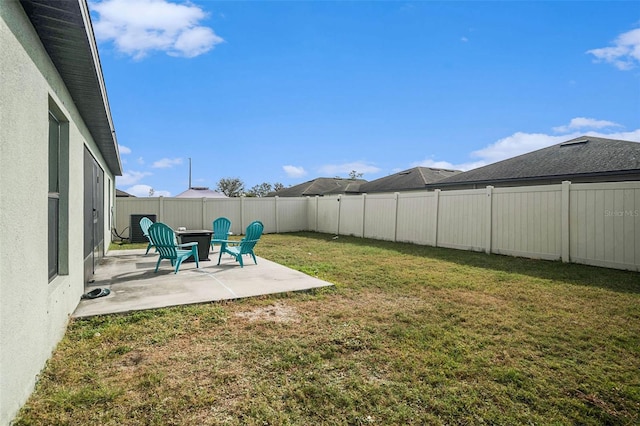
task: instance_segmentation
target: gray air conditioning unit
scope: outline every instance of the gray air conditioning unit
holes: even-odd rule
[[[144,235],[140,226],[140,220],[144,217],[148,217],[152,222],[156,222],[156,214],[131,214],[130,217],[130,230],[129,234],[131,243],[143,243],[148,242],[147,238]]]

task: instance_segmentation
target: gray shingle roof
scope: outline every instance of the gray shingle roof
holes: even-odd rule
[[[465,183],[475,183],[490,184],[494,182],[555,178],[566,180],[577,177],[601,176],[631,173],[638,172],[640,177],[640,143],[628,141],[599,138],[591,136],[583,136],[568,141],[462,173],[447,178],[430,187],[434,188]]]
[[[289,197],[312,196],[330,194],[339,194],[347,192],[357,192],[359,186],[363,183],[367,182],[366,180],[358,179],[330,178],[318,178],[290,187],[282,189],[278,191],[270,193],[269,196]]]
[[[455,170],[443,169],[424,167],[414,167],[414,168],[406,170],[362,184],[360,187],[360,193],[387,192],[391,192],[424,189],[427,184],[433,183],[454,175],[461,173],[461,171]]]
[[[211,190],[207,187],[191,187],[191,188],[175,196],[177,198],[227,198],[227,196],[223,193]]]
[[[135,196],[126,192],[116,188],[116,197],[135,197]]]

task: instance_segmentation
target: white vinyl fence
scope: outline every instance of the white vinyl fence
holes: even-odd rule
[[[232,232],[239,234],[252,220],[262,220],[268,233],[311,231],[485,252],[569,262],[640,271],[640,182],[623,182],[588,184],[573,184],[566,182],[560,185],[488,188],[473,190],[393,193],[294,198],[249,198],[207,199],[147,198],[117,198],[116,226],[119,232],[130,225],[130,214],[155,214],[157,219],[173,227],[184,226],[190,229],[210,229],[215,218],[225,216],[232,220]]]

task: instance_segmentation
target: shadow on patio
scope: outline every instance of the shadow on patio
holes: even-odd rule
[[[195,263],[183,263],[178,274],[174,274],[169,261],[163,260],[157,273],[153,273],[158,255],[154,253],[144,254],[144,250],[111,251],[103,258],[94,275],[94,280],[84,291],[89,291],[95,288],[108,288],[112,291],[108,296],[95,299],[81,300],[72,317],[85,317],[106,314],[119,313],[187,304],[202,303],[270,294],[313,289],[334,285],[259,257],[257,265],[249,260],[242,269],[233,258],[224,255],[220,265],[216,265],[218,253],[210,253],[210,261],[200,261],[200,269],[196,268]]]

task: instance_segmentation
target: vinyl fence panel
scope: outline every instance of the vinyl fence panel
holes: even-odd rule
[[[144,198],[120,198],[116,199],[115,230],[122,237],[129,237],[131,215],[156,215],[157,219],[175,228],[182,226],[192,229],[211,229],[211,222],[222,215],[232,220],[232,232],[240,235],[251,221],[260,220],[265,224],[265,232],[292,232],[304,230],[487,252],[553,260],[640,271],[640,182],[618,182],[591,184],[573,184],[565,182],[560,185],[532,186],[468,190],[371,194],[340,196],[285,198],[233,198],[211,199]]]
[[[364,236],[368,238],[384,240],[395,241],[396,235],[395,231],[396,227],[397,198],[397,194],[394,193],[390,194],[368,194],[366,198],[366,205],[364,223]]]
[[[242,221],[243,231],[252,222],[257,220],[262,222],[264,226],[264,233],[272,233],[276,232],[276,211],[275,198],[271,197],[257,197],[245,198],[241,198],[243,206],[243,214]]]
[[[317,220],[317,232],[330,233],[338,234],[339,222],[340,197],[330,197],[318,197],[317,200],[318,205]]]
[[[485,250],[485,241],[488,222],[486,204],[487,192],[483,189],[476,190],[444,191],[440,193],[438,216],[437,246],[478,251]]]
[[[340,199],[340,209],[339,234],[344,235],[349,235],[363,237],[364,204],[366,200],[366,196],[359,195],[357,196],[342,196]]]
[[[280,233],[285,232],[293,232],[309,230],[309,223],[307,218],[308,200],[305,198],[279,197],[275,197],[276,202],[277,226],[276,232]]]
[[[318,205],[319,201],[319,197],[306,197],[307,211],[306,217],[307,219],[308,230],[318,232],[320,232],[318,228],[318,212],[319,210]]]
[[[204,226],[203,205],[203,199],[199,199],[165,198],[163,205],[164,209],[163,219],[158,219],[172,228],[184,227],[188,229],[205,229],[211,225]]]
[[[208,198],[205,202],[205,218],[206,226],[203,228],[212,230],[214,220],[220,217],[227,217],[231,222],[231,226],[230,231],[234,234],[238,235],[244,232],[242,221],[242,211],[241,200],[238,198]]]
[[[570,197],[570,261],[598,266],[626,269],[640,269],[640,182],[626,182],[614,184],[576,184],[571,186]]]
[[[497,188],[493,190],[492,201],[492,219],[491,248],[493,253],[549,259],[561,259],[562,216],[561,189],[560,185],[550,185],[548,186],[539,186],[512,188]]]
[[[396,241],[427,245],[436,245],[436,227],[435,216],[437,215],[436,196],[437,192],[430,192],[422,191],[420,192],[415,192],[399,194],[398,198],[397,219]]]

